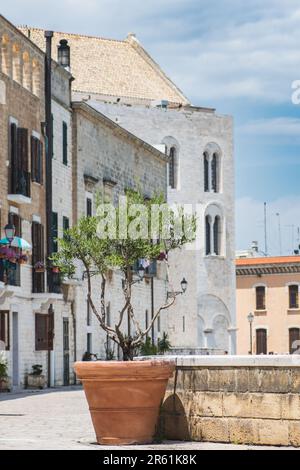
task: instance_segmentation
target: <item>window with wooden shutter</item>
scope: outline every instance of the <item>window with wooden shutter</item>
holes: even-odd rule
[[[298,285],[290,285],[289,288],[289,308],[294,309],[298,309],[299,307],[299,289]]]
[[[63,164],[67,165],[68,163],[68,127],[66,122],[63,122]]]
[[[37,313],[35,315],[35,351],[49,350],[53,350],[54,323],[54,317],[52,313],[45,314]]]
[[[37,138],[33,136],[31,138],[31,175],[32,181],[42,184],[43,182],[43,145],[41,141]]]
[[[7,311],[0,311],[0,337],[1,347],[5,347],[5,350],[9,350],[10,345],[9,344],[9,312]]]
[[[86,198],[86,215],[87,217],[91,217],[92,215],[92,199],[90,198]]]
[[[264,310],[266,309],[265,294],[265,287],[263,286],[260,286],[256,287],[256,310]]]
[[[18,177],[18,163],[17,140],[17,127],[15,123],[10,124],[10,179],[9,190],[11,194],[15,194],[16,192]]]
[[[256,354],[258,355],[263,354],[267,354],[267,330],[265,329],[257,329],[256,332]]]
[[[34,268],[37,262],[44,262],[44,226],[36,222],[32,222],[32,254],[33,276],[33,284],[32,288],[34,293],[43,293],[45,288],[44,283],[44,272],[36,272]]]

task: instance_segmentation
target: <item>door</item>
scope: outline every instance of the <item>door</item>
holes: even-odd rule
[[[12,383],[13,387],[18,387],[19,385],[19,341],[18,320],[18,312],[13,312],[12,315]]]
[[[263,354],[267,354],[267,330],[265,329],[257,329],[256,332],[256,354],[258,355]]]
[[[289,329],[289,348],[290,354],[299,354],[300,346],[300,329],[298,328],[293,328]]]
[[[69,373],[69,319],[67,318],[63,318],[63,380],[64,386],[70,385],[69,384],[70,380]]]

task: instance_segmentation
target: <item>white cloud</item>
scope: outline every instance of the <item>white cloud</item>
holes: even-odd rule
[[[275,214],[280,213],[281,238],[282,255],[292,254],[294,249],[299,245],[298,228],[300,225],[300,196],[294,197],[282,198],[272,201],[267,204],[267,224],[268,254],[279,255],[280,251],[279,226],[279,218]],[[260,250],[264,251],[264,201],[260,201],[250,198],[239,198],[236,203],[237,244],[236,242],[237,249],[246,249],[250,247],[252,241],[258,241]]]
[[[278,117],[279,118],[261,119],[250,121],[244,125],[237,128],[237,132],[245,134],[256,135],[282,137],[280,136],[296,137],[300,138],[300,118]]]

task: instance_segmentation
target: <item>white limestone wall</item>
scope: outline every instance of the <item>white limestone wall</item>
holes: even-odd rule
[[[230,352],[235,352],[235,328],[236,324],[235,303],[234,236],[235,229],[234,214],[234,169],[233,146],[233,125],[231,117],[217,115],[211,111],[183,108],[179,110],[151,108],[145,108],[141,106],[124,106],[116,104],[93,102],[92,105],[122,126],[153,145],[159,145],[163,143],[175,142],[179,157],[178,166],[179,172],[177,190],[169,188],[167,201],[199,205],[200,245],[196,251],[185,252],[184,256],[172,255],[172,277],[175,289],[180,289],[180,280],[185,276],[189,283],[187,293],[178,299],[176,306],[169,313],[169,329],[173,345],[177,347],[221,347]],[[224,218],[224,232],[222,256],[206,256],[204,251],[205,233],[204,217],[206,209],[212,203],[219,207]],[[221,150],[221,193],[204,193],[203,153],[207,145],[212,143],[218,145]],[[185,317],[185,331],[183,331],[183,317]]]

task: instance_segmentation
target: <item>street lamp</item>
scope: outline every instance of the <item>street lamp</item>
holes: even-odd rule
[[[167,294],[167,299],[169,298],[173,298],[179,296],[177,295],[182,295],[186,292],[188,284],[187,280],[184,278],[183,278],[180,284],[181,286],[181,291],[168,291]]]
[[[13,240],[15,235],[15,226],[12,224],[7,224],[4,229],[6,238],[9,242],[10,245]]]
[[[249,323],[250,331],[250,355],[252,355],[252,348],[253,350],[252,343],[252,329],[254,318],[255,318],[253,313],[251,312],[250,312],[247,317]]]
[[[145,272],[145,268],[140,264],[137,271],[138,275],[141,281],[142,280],[143,280]]]

